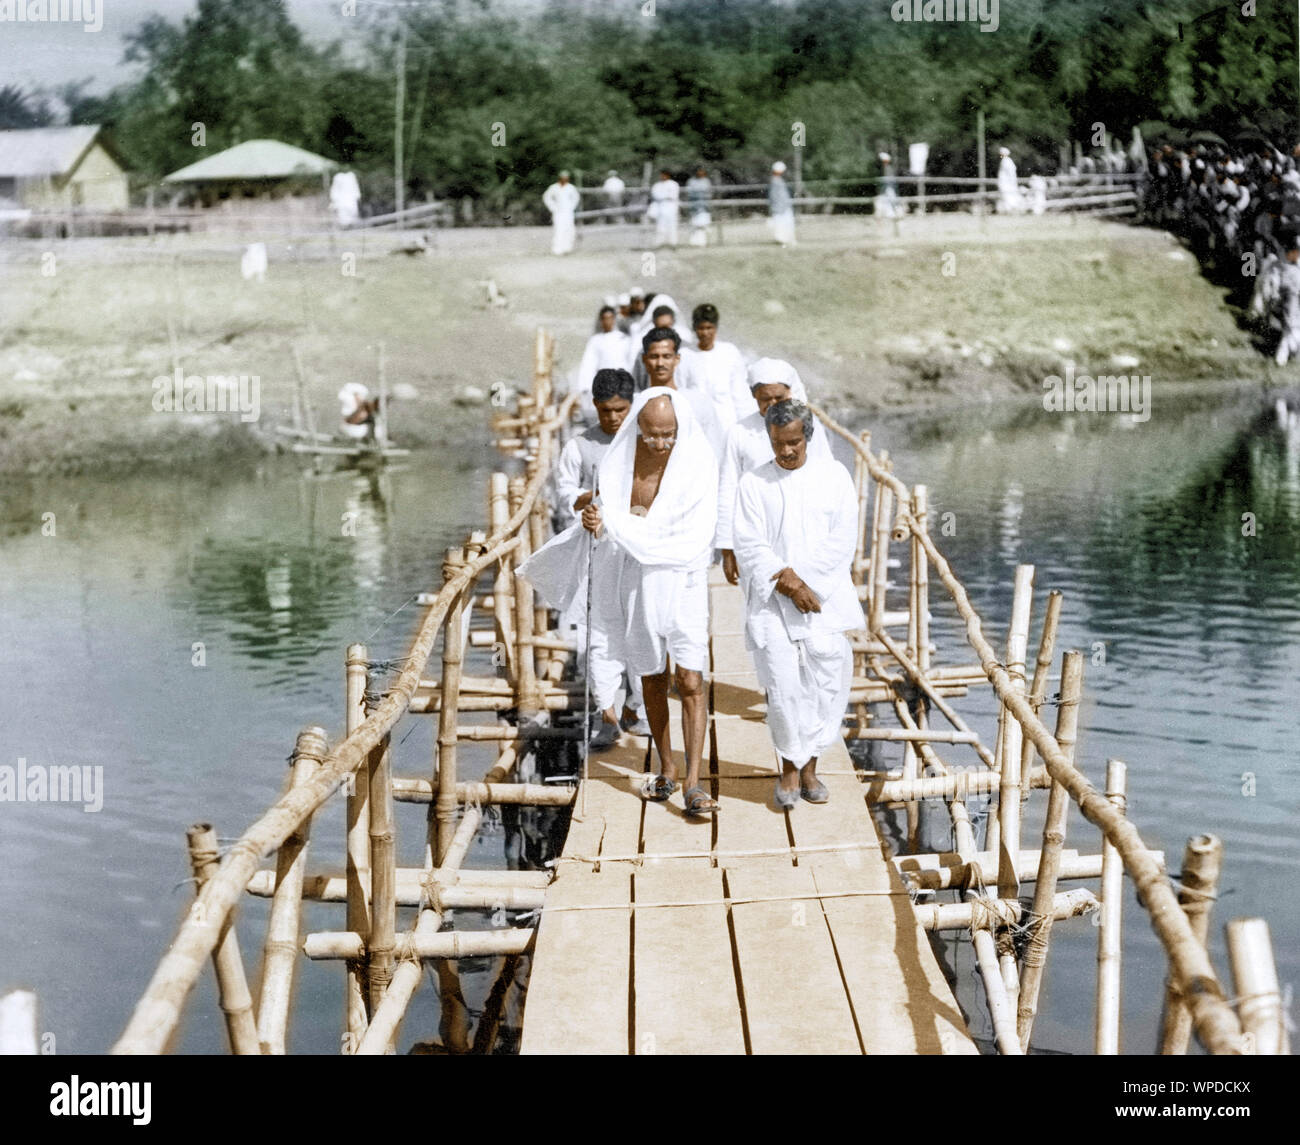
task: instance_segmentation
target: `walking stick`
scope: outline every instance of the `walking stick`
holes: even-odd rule
[[[580,796],[579,819],[585,819],[585,808],[591,733],[590,728],[591,693],[591,662],[590,658],[592,637],[591,620],[593,591],[592,576],[595,538],[594,534],[589,534],[587,569],[586,604],[586,657],[584,671],[584,700],[582,777],[580,787]]]

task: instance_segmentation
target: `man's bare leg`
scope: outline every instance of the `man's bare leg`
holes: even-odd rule
[[[782,764],[783,770],[779,781],[782,791],[792,792],[800,790],[802,786],[811,786],[816,780],[815,770],[818,757],[811,757],[802,767],[798,767],[790,760],[782,756]]]
[[[702,673],[677,667],[675,671],[675,681],[682,705],[682,726],[687,772],[684,786],[688,789],[699,784],[705,738],[707,727],[707,704]]]
[[[643,697],[652,739],[659,755],[661,774],[670,779],[676,779],[676,769],[672,754],[670,733],[668,700],[669,674],[666,666],[664,671],[654,676],[642,676]]]

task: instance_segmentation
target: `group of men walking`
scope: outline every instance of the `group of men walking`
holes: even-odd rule
[[[700,781],[708,714],[704,679],[709,665],[709,568],[716,563],[743,595],[747,644],[767,700],[767,722],[780,763],[773,798],[777,808],[827,801],[830,792],[816,777],[817,759],[840,734],[853,668],[847,632],[865,627],[851,571],[859,509],[849,472],[832,457],[824,428],[816,423],[799,376],[789,362],[765,357],[747,366],[735,345],[718,339],[719,311],[704,302],[691,315],[692,346],[683,346],[675,306],[639,331],[637,346],[643,385],[625,365],[600,365],[590,380],[596,424],[567,443],[556,466],[557,503],[574,521],[520,568],[549,604],[584,620],[590,631],[588,675],[598,713],[590,745],[596,750],[614,743],[620,731],[652,737],[660,766],[641,787],[647,801],[666,802],[681,787],[686,814],[706,818],[721,809]],[[672,685],[680,696],[684,775],[672,751],[668,697]],[[601,312],[610,327],[595,338],[616,334],[620,315]],[[635,315],[625,338],[640,326]]]

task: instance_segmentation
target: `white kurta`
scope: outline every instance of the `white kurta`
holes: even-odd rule
[[[599,545],[615,545],[619,551],[617,574],[595,588],[602,594],[601,614],[621,618],[622,647],[611,649],[638,676],[661,673],[668,655],[683,669],[707,671],[708,603],[707,575],[716,523],[717,468],[714,456],[683,392],[660,387],[640,392],[600,466],[597,484],[605,530]],[[644,517],[633,513],[630,502],[638,430],[637,419],[649,401],[666,396],[673,402],[679,432],[652,506]]]
[[[712,349],[707,351],[683,347],[675,379],[680,390],[700,390],[709,397],[713,407],[713,418],[721,438],[715,445],[715,452],[721,454],[727,433],[738,420],[757,409],[749,387],[745,361],[737,347],[730,342],[716,341]]]
[[[552,243],[552,253],[556,255],[567,254],[573,250],[575,241],[575,224],[574,215],[580,203],[580,195],[576,187],[571,184],[561,184],[557,182],[549,186],[542,196],[543,202],[552,216],[553,232]]]
[[[656,227],[656,245],[676,246],[677,242],[680,192],[680,186],[674,179],[657,181],[651,188],[651,196]]]
[[[845,633],[866,626],[851,574],[858,517],[857,499],[847,470],[835,460],[809,458],[799,470],[784,470],[771,460],[741,477],[737,497],[734,546],[741,573],[746,610],[746,642],[754,656],[758,679],[767,692],[767,722],[777,753],[799,766],[822,754],[840,734],[852,679],[852,652]],[[774,576],[787,567],[791,567],[820,600],[821,612],[801,613],[789,598],[776,592]]]
[[[773,451],[763,416],[756,410],[735,424],[728,433],[721,459],[718,492],[718,526],[715,544],[718,549],[733,549],[733,523],[738,483],[743,474],[773,460]],[[833,459],[824,427],[816,424],[808,446],[808,461]]]
[[[1024,209],[1024,202],[1018,184],[1016,167],[1010,156],[1004,156],[1000,161],[997,178],[997,184],[999,196],[998,211],[1005,213],[1018,213]]]

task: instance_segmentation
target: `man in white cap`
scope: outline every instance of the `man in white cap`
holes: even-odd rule
[[[883,170],[879,185],[879,194],[874,205],[875,213],[880,217],[895,220],[901,215],[901,204],[899,203],[897,177],[892,162],[892,156],[886,152],[879,152],[878,156]]]
[[[616,170],[611,169],[602,185],[607,208],[612,209],[622,208],[625,190],[625,183],[619,176]],[[607,223],[613,223],[621,220],[621,215],[612,214],[606,216]]]
[[[769,408],[779,402],[791,399],[807,402],[807,393],[797,372],[787,361],[763,357],[754,363],[748,370],[749,388],[757,409],[735,423],[728,431],[721,458],[718,491],[718,525],[714,545],[721,553],[723,573],[732,585],[739,581],[737,560],[734,551],[733,524],[738,483],[744,474],[772,460],[773,452],[764,417]],[[832,459],[825,428],[814,424],[807,450],[815,460]]]
[[[604,558],[592,618],[612,635],[621,634],[622,649],[614,654],[641,678],[647,719],[660,761],[660,774],[648,776],[641,793],[649,801],[664,802],[676,791],[678,770],[671,749],[668,701],[670,679],[681,697],[686,771],[683,798],[688,815],[712,815],[719,807],[700,783],[707,719],[704,673],[708,665],[708,572],[716,523],[717,468],[711,451],[682,392],[661,386],[641,392],[598,467],[597,499],[582,510],[582,526],[614,550]]]
[[[680,186],[673,178],[670,170],[665,168],[660,173],[660,179],[651,189],[651,200],[650,213],[656,225],[656,247],[677,245]]]
[[[1024,208],[1024,202],[1019,188],[1015,163],[1011,158],[1009,149],[1002,146],[999,150],[1000,159],[997,177],[997,184],[999,197],[997,206],[998,212],[1011,214],[1020,213]]]
[[[712,416],[717,436],[715,450],[720,456],[730,428],[742,417],[754,412],[755,406],[748,385],[746,366],[742,354],[733,343],[717,339],[719,316],[718,308],[710,303],[701,303],[692,311],[692,325],[697,341],[697,348],[682,347],[681,362],[675,374],[678,389],[702,391],[712,404]]]
[[[789,400],[771,405],[764,416],[773,458],[740,477],[734,523],[736,559],[739,563],[746,611],[746,640],[767,699],[767,723],[782,769],[773,795],[778,809],[789,810],[801,799],[818,805],[829,800],[829,790],[816,776],[817,760],[840,734],[852,678],[853,655],[846,633],[866,626],[851,574],[859,505],[848,471],[835,460],[811,457],[807,446],[815,421],[806,404]]]
[[[792,197],[783,177],[787,167],[782,161],[776,161],[772,166],[768,192],[768,199],[770,214],[769,224],[776,240],[783,247],[793,246],[795,242],[795,222]]]
[[[552,254],[564,255],[573,251],[575,240],[575,213],[580,203],[579,191],[569,183],[569,171],[559,172],[558,181],[547,188],[542,197],[543,203],[551,214],[553,227]]]
[[[617,329],[617,312],[613,306],[604,305],[598,315],[599,331],[588,339],[575,379],[575,388],[585,396],[578,400],[585,420],[590,425],[596,412],[591,400],[593,380],[601,369],[626,369],[631,352],[632,342],[629,335]]]

